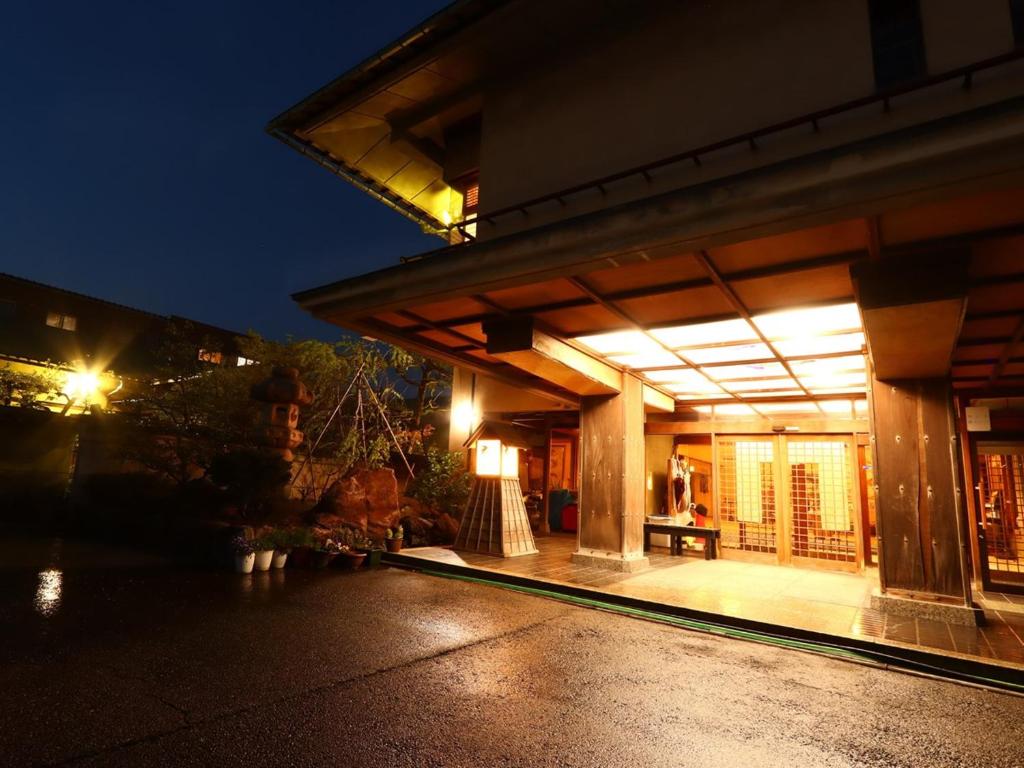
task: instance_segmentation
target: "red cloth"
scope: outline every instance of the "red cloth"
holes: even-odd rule
[[[562,515],[561,522],[562,522],[561,529],[564,531],[576,532],[577,528],[578,509],[578,505],[574,503],[565,505],[562,509],[561,514]]]

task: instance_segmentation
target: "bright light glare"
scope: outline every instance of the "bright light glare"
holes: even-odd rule
[[[838,305],[776,312],[756,316],[752,318],[755,325],[768,339],[779,339],[812,337],[843,330],[861,330],[860,316],[856,303]]]
[[[72,400],[79,401],[77,400],[87,401],[96,394],[99,386],[99,378],[95,373],[88,371],[74,371],[66,373],[65,387],[66,393]]]
[[[852,404],[850,400],[828,400],[819,402],[823,410],[827,413],[849,415],[851,412],[851,406]]]
[[[747,381],[737,381],[724,384],[730,391],[739,392],[743,392],[778,389],[791,389],[798,386],[794,380],[789,378],[781,379],[766,379]]]
[[[715,405],[714,407],[716,415],[754,415],[754,410],[750,406],[739,404],[724,404],[720,405]]]
[[[711,344],[733,342],[755,341],[757,337],[753,330],[745,320],[737,319],[673,327],[652,330],[651,334],[660,341],[670,348],[677,348],[687,346],[692,346],[696,347]]]
[[[472,431],[478,420],[478,414],[471,400],[466,399],[458,403],[452,408],[451,417],[451,425],[457,430],[461,432],[468,433]]]
[[[818,376],[800,376],[801,382],[809,389],[827,389],[849,387],[859,385],[862,387],[866,387],[866,374],[863,372],[855,373],[841,373],[829,374]]]
[[[38,574],[39,580],[34,600],[35,610],[43,616],[50,616],[55,613],[59,606],[62,593],[62,571],[54,569],[43,570]]]

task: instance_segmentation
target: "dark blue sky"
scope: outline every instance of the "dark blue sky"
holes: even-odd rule
[[[445,0],[392,0],[388,3],[329,1],[295,3],[154,1],[139,2],[29,2],[5,4],[0,21],[0,96],[3,116],[0,146],[0,270],[160,313],[177,314],[240,331],[251,328],[275,339],[289,335],[334,338],[336,330],[301,313],[289,299],[290,292],[394,263],[399,257],[441,246],[440,240],[422,234],[417,226],[264,134],[268,120],[442,7]]]

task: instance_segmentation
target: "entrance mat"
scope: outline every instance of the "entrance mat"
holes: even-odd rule
[[[573,586],[398,553],[385,553],[382,561],[389,565],[438,576],[480,583],[579,605],[723,636],[825,655],[847,661],[991,688],[1024,696],[1024,669],[902,646],[885,644],[735,617],[660,603]]]

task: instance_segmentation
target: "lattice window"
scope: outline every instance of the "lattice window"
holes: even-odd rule
[[[721,543],[723,547],[753,552],[776,553],[776,498],[774,478],[774,445],[768,441],[743,441],[721,440],[719,444],[718,454],[720,490],[719,495],[720,520],[722,531]]]
[[[982,453],[979,457],[979,489],[981,497],[988,569],[991,580],[1018,583],[1024,582],[1024,455],[1007,453]]]
[[[790,501],[792,513],[790,542],[793,556],[813,558],[827,561],[856,562],[857,547],[854,522],[853,478],[850,468],[849,446],[846,442],[820,441],[787,441],[787,454],[789,466]]]

